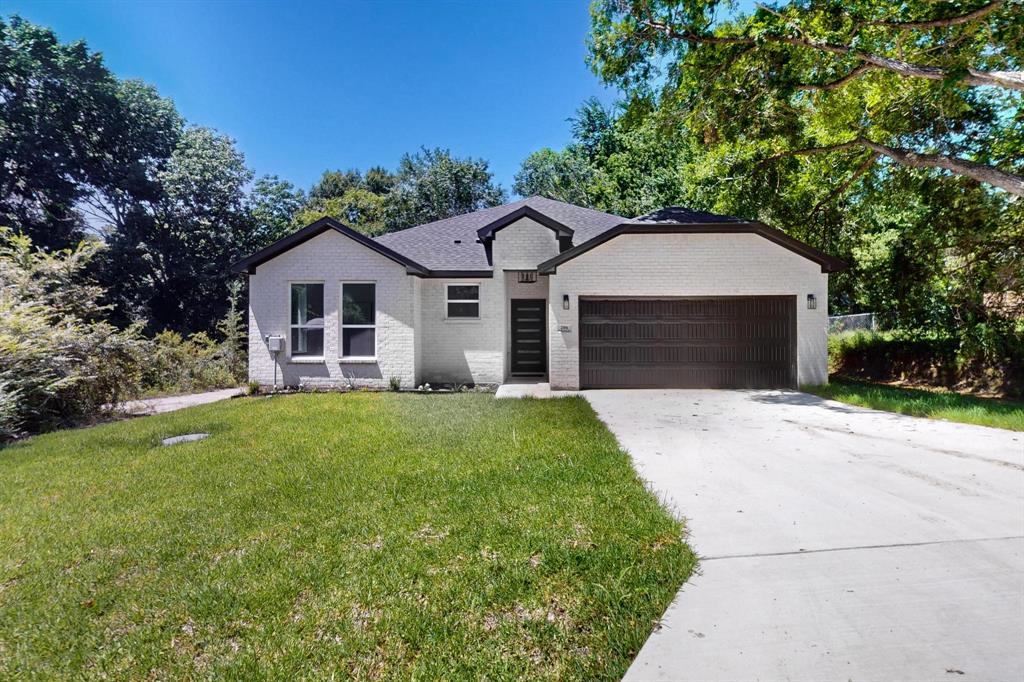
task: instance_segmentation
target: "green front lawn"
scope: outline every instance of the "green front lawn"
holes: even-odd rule
[[[694,565],[694,556],[681,539],[682,529],[644,488],[617,444],[583,399],[495,401],[489,394],[415,395],[359,393],[240,399],[153,417],[40,436],[0,451],[0,678],[51,677],[179,678],[184,677],[283,678],[619,678]],[[161,448],[162,437],[202,430],[214,434],[203,442]]]
[[[804,387],[803,390],[822,397],[864,407],[912,415],[943,419],[950,421],[1024,431],[1024,403],[1011,401],[967,396],[954,393],[905,388],[834,378],[829,385]]]

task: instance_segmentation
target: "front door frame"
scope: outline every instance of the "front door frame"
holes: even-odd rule
[[[546,377],[548,372],[547,327],[547,300],[543,298],[510,298],[509,302],[510,338],[510,347],[509,370],[510,376],[521,377]],[[541,366],[539,370],[518,368],[516,364],[516,346],[519,339],[516,323],[516,306],[523,303],[537,303],[540,313],[540,333],[539,338]]]

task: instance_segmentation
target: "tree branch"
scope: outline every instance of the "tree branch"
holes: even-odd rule
[[[860,135],[852,141],[817,147],[811,147],[788,151],[767,158],[754,166],[756,170],[773,161],[787,157],[812,155],[861,147],[887,157],[901,165],[913,168],[939,168],[1004,190],[1016,196],[1024,196],[1024,177],[1003,171],[992,166],[975,162],[964,158],[938,154],[927,154],[880,144]]]
[[[950,70],[940,67],[913,64],[905,61],[861,51],[846,45],[839,45],[806,38],[796,37],[764,35],[757,39],[743,36],[717,36],[678,30],[663,22],[636,17],[640,23],[673,39],[699,44],[740,45],[756,45],[759,41],[780,43],[809,48],[843,56],[851,56],[863,62],[904,76],[944,81],[950,74]],[[976,86],[993,86],[1024,91],[1024,71],[1004,71],[990,72],[968,68],[967,73],[959,79],[966,84]]]
[[[960,25],[983,17],[999,8],[1004,4],[1004,0],[996,0],[966,14],[942,19],[902,22],[894,22],[883,20],[860,21],[860,25],[878,26],[900,30],[936,28]]]
[[[787,151],[766,158],[761,161],[755,166],[754,170],[758,170],[764,166],[780,159],[796,156],[807,156],[862,147],[857,140],[848,142],[815,147],[810,147]]]
[[[857,142],[863,146],[906,166],[914,168],[940,168],[1002,189],[1017,196],[1024,196],[1024,176],[1008,173],[989,165],[979,163],[962,158],[938,154],[922,154],[909,150],[890,147],[872,141],[863,137],[858,137]]]
[[[812,91],[828,91],[837,89],[857,78],[866,71],[872,70],[877,68],[875,65],[867,63],[861,63],[848,74],[836,80],[821,84],[805,84],[797,86],[799,90]]]
[[[828,203],[844,194],[849,187],[860,177],[872,167],[880,155],[878,152],[872,151],[862,163],[854,171],[849,178],[842,183],[814,206],[809,215],[813,216]]]

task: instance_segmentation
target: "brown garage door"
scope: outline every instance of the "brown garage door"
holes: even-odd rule
[[[690,299],[579,299],[581,387],[586,388],[761,388],[796,387],[795,318],[795,296],[773,296]]]

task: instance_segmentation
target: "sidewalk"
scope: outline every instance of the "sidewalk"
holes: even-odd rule
[[[174,411],[188,407],[215,402],[233,397],[242,393],[242,388],[231,388],[207,392],[175,396],[128,401],[117,406],[116,410],[126,414],[138,416],[157,414]]]

